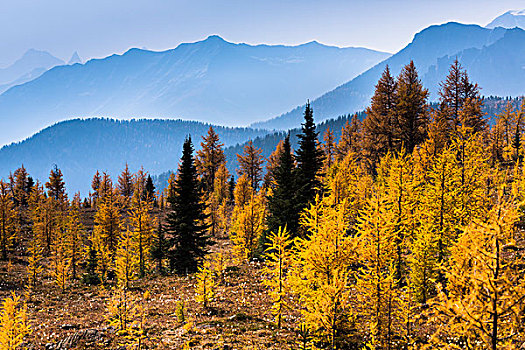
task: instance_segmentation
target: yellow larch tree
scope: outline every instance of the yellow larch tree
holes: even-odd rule
[[[57,223],[57,229],[53,240],[51,252],[51,259],[50,272],[53,277],[56,284],[63,293],[66,289],[69,278],[69,269],[71,261],[68,254],[69,247],[68,232],[66,226],[66,217],[63,215],[54,217]]]
[[[336,150],[335,137],[333,132],[328,126],[323,136],[323,142],[322,147],[325,157],[324,159],[323,170],[325,173],[331,167],[334,162],[336,155]]]
[[[0,180],[0,242],[1,256],[2,260],[7,260],[8,256],[8,250],[10,249],[12,242],[15,237],[16,230],[15,226],[17,217],[12,200],[11,201],[11,196],[8,190],[8,185],[4,181]]]
[[[139,256],[137,240],[132,228],[127,226],[120,234],[116,252],[114,270],[119,288],[129,288],[129,283],[132,281],[137,279],[139,275]]]
[[[25,304],[20,301],[20,297],[13,293],[11,296],[6,298],[3,302],[0,317],[0,349],[5,350],[14,350],[21,349],[25,337],[31,333],[31,329],[28,323],[27,309]]]
[[[67,233],[67,257],[69,260],[69,264],[71,272],[71,277],[74,281],[78,276],[78,266],[81,261],[84,248],[83,246],[84,234],[84,227],[81,220],[80,213],[80,205],[81,205],[79,192],[74,197],[74,198],[69,208],[66,227]]]
[[[366,204],[366,199],[371,195],[372,182],[372,178],[368,175],[363,167],[357,162],[353,153],[348,153],[345,157],[340,160],[336,160],[333,165],[323,178],[323,182],[324,186],[327,190],[328,196],[327,200],[333,205],[339,205],[344,202],[345,204],[345,210],[349,216],[349,221],[350,227],[354,227],[359,213]]]
[[[242,261],[248,259],[255,257],[258,252],[260,238],[266,228],[265,222],[266,216],[266,208],[264,191],[257,193],[246,199],[248,201],[243,204],[239,201],[240,206],[235,207],[232,220],[230,236],[234,245],[233,250],[235,256]],[[251,187],[248,183],[250,189]]]
[[[27,272],[28,282],[27,287],[29,291],[33,290],[37,283],[39,274],[41,273],[43,269],[42,265],[43,251],[43,241],[39,211],[39,206],[42,205],[44,198],[42,188],[37,181],[30,194],[29,201],[29,205],[31,216],[33,222],[30,239],[29,239],[27,248],[28,250],[28,261]]]
[[[234,200],[236,208],[240,208],[246,204],[251,200],[255,193],[246,174],[244,174],[239,177],[235,186],[234,193]]]
[[[420,223],[413,234],[410,244],[410,253],[408,256],[409,278],[409,284],[411,292],[411,296],[414,301],[424,304],[435,294],[436,290],[435,285],[437,277],[438,265],[438,237],[432,222],[433,221],[426,218],[416,220]]]
[[[457,133],[458,137],[453,138],[450,150],[456,154],[456,166],[458,169],[459,182],[457,185],[457,191],[456,196],[459,201],[459,205],[457,211],[458,220],[457,225],[461,227],[465,226],[472,220],[480,219],[486,212],[490,203],[487,194],[487,178],[490,174],[488,154],[485,150],[483,139],[483,134],[479,133],[472,134],[469,128],[465,127],[460,127]]]
[[[306,327],[311,330],[318,342],[328,343],[330,350],[339,348],[340,340],[351,333],[354,329],[355,315],[349,302],[350,292],[348,276],[352,265],[356,260],[356,240],[348,234],[349,222],[345,201],[337,205],[331,205],[326,201],[317,196],[315,202],[306,209],[301,218],[301,224],[307,233],[306,237],[296,241],[296,255],[289,276],[289,283],[303,316]]]
[[[416,224],[414,215],[420,198],[416,179],[414,176],[414,169],[412,157],[403,151],[394,154],[390,153],[383,157],[377,169],[378,174],[376,183],[379,193],[384,199],[388,210],[392,211],[395,221],[394,234],[393,238],[395,257],[394,262],[396,282],[404,283],[406,276],[406,262],[404,257],[407,256],[409,242],[412,239]]]
[[[48,256],[51,252],[51,247],[55,232],[57,230],[56,209],[52,198],[46,196],[42,185],[37,181],[31,192],[30,199],[30,209],[33,233],[36,235],[43,249],[43,253]]]
[[[525,261],[522,254],[523,246],[516,241],[516,224],[518,215],[514,204],[503,202],[496,205],[487,215],[487,220],[471,222],[450,250],[450,257],[444,265],[444,271],[447,281],[446,286],[442,287],[431,309],[433,316],[432,321],[437,327],[429,346],[437,346],[448,349],[512,349],[524,341],[523,334],[523,303],[525,299],[525,282],[522,271]]]
[[[196,274],[195,299],[200,304],[206,309],[213,300],[215,293],[215,283],[212,269],[211,265],[209,261],[205,261],[199,268]]]
[[[461,184],[460,173],[456,165],[456,157],[454,152],[450,149],[446,147],[440,155],[436,157],[426,176],[428,180],[427,184],[424,189],[425,193],[423,197],[422,210],[427,213],[426,218],[432,222],[432,230],[437,234],[437,247],[438,263],[443,262],[448,254],[448,248],[456,238],[459,220],[459,209],[461,205],[459,197],[458,190]]]
[[[357,237],[359,262],[362,266],[359,271],[356,287],[358,296],[360,314],[365,320],[360,324],[363,334],[368,334],[369,347],[374,348],[388,349],[392,347],[394,338],[405,339],[406,331],[401,323],[402,317],[406,310],[405,296],[396,279],[396,255],[397,219],[394,212],[390,209],[386,200],[380,193],[375,193],[372,197],[359,219]]]
[[[94,226],[92,240],[92,245],[97,253],[98,265],[99,273],[104,280],[108,273],[112,268],[120,234],[122,220],[120,214],[118,202],[118,197],[116,192],[112,187],[110,182],[108,182],[107,189],[104,191],[105,195],[100,197],[98,204],[98,208],[94,218]]]
[[[284,309],[287,305],[286,300],[286,295],[288,291],[287,280],[287,274],[293,258],[292,251],[293,240],[286,228],[279,227],[278,233],[272,233],[267,237],[268,241],[268,246],[265,252],[266,265],[263,271],[269,277],[263,281],[263,284],[269,288],[269,292],[272,302],[272,313],[275,318],[276,328],[281,328]]]
[[[152,240],[156,224],[155,219],[151,216],[152,204],[151,200],[142,198],[141,192],[136,189],[131,202],[130,216],[129,218],[132,229],[133,236],[133,243],[137,246],[133,249],[137,251],[138,259],[138,273],[140,278],[145,277],[151,258],[151,254]]]

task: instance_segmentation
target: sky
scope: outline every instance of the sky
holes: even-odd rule
[[[161,50],[173,48],[181,43],[201,40],[212,34],[216,34],[231,42],[278,44],[294,45],[315,40],[325,44],[337,46],[360,46],[394,53],[410,42],[414,34],[430,25],[454,21],[486,25],[494,18],[507,11],[525,8],[524,0],[407,0],[403,1],[385,0],[211,0],[0,0],[0,68],[12,63],[30,48],[45,50],[62,59],[67,61],[76,50],[83,59],[105,57],[114,53],[120,54],[133,47]]]

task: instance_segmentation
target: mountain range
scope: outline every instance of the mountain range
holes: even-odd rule
[[[85,194],[89,189],[90,179],[96,170],[106,171],[116,177],[127,162],[134,171],[143,165],[152,175],[175,169],[185,135],[192,134],[196,147],[210,125],[201,121],[216,120],[216,124],[248,125],[255,119],[285,111],[313,96],[321,96],[312,101],[316,122],[327,120],[320,128],[330,127],[338,131],[347,118],[329,119],[361,111],[368,105],[378,79],[387,65],[396,76],[404,65],[414,60],[424,85],[430,90],[431,100],[436,100],[440,82],[444,79],[452,62],[457,58],[468,71],[471,80],[479,84],[483,95],[522,96],[525,92],[525,31],[519,28],[488,28],[457,23],[448,23],[429,27],[416,34],[411,43],[394,55],[357,48],[335,48],[313,42],[297,46],[280,46],[232,44],[214,35],[200,42],[182,44],[175,49],[161,52],[133,49],[123,54],[81,63],[75,54],[69,64],[56,66],[32,81],[11,88],[0,96],[0,126],[6,131],[1,135],[0,144],[20,139],[33,130],[52,124],[24,141],[11,144],[0,149],[0,177],[4,178],[23,163],[37,179],[45,179],[54,163],[63,170],[70,192],[80,190]],[[245,141],[252,139],[269,154],[284,134],[267,130],[291,130],[301,125],[304,106],[300,106],[276,118],[253,124],[253,128],[214,127],[227,147],[228,160],[233,164]],[[178,109],[181,117],[202,120],[194,122],[170,119],[117,121],[113,119],[83,118],[54,123],[69,116],[107,114],[113,116],[165,116]],[[506,100],[495,99],[487,111],[491,115],[500,111]]]
[[[245,125],[257,120],[263,120],[305,101],[312,96],[317,96],[354,77],[365,70],[390,56],[390,54],[362,48],[344,48],[332,47],[313,42],[297,46],[282,46],[235,44],[228,42],[217,36],[210,36],[204,41],[179,45],[176,49],[160,52],[132,49],[121,55],[115,55],[102,59],[94,59],[82,64],[55,67],[28,83],[11,88],[0,96],[0,128],[12,131],[7,135],[0,136],[0,144],[21,140],[38,130],[55,122],[75,117],[108,116],[122,118],[142,117],[179,118],[209,122],[222,125]]]
[[[362,110],[367,106],[373,93],[375,85],[387,65],[396,76],[406,64],[413,60],[424,85],[430,92],[430,100],[435,101],[438,97],[439,82],[445,78],[451,63],[457,58],[466,69],[472,81],[479,83],[482,95],[517,96],[525,95],[525,31],[519,28],[507,29],[500,27],[489,29],[476,25],[468,25],[452,22],[447,24],[431,26],[416,34],[411,43],[397,53],[348,82],[314,100],[312,104],[319,121]],[[267,121],[252,124],[253,127],[272,129],[288,129],[297,125],[301,121],[304,104],[293,110]]]
[[[19,85],[32,80],[36,78],[52,67],[65,64],[65,62],[46,51],[42,51],[31,49],[24,53],[24,55],[9,66],[4,68],[0,69],[0,93],[1,93],[7,90],[12,86]]]

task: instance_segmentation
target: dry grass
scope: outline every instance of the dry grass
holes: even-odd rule
[[[290,349],[295,339],[291,320],[286,329],[276,330],[270,310],[271,304],[261,283],[264,277],[261,273],[261,264],[253,262],[236,265],[230,258],[223,282],[216,286],[216,295],[211,305],[205,309],[194,301],[195,294],[194,290],[195,280],[193,274],[185,277],[152,275],[144,279],[133,283],[130,293],[138,299],[146,289],[152,294],[147,303],[147,335],[143,349],[180,349],[186,343],[193,349]],[[75,341],[74,349],[121,349],[122,338],[112,329],[108,327],[106,305],[111,286],[87,286],[78,281],[71,281],[66,293],[62,293],[50,278],[44,277],[31,295],[25,297],[33,331],[27,340],[30,349],[52,348],[51,344],[56,344],[70,336],[88,329],[96,329],[97,339],[93,341],[83,339]],[[20,256],[10,262],[0,262],[0,298],[5,298],[13,291],[19,294],[23,293],[26,265],[24,256]],[[229,241],[223,238],[211,249],[229,255]],[[175,311],[180,300],[185,304],[186,322],[180,322]]]

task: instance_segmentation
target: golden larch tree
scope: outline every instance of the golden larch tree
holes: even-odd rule
[[[263,280],[263,284],[269,288],[269,292],[272,302],[272,314],[274,315],[277,328],[281,328],[283,312],[287,304],[285,299],[288,291],[287,280],[287,276],[288,270],[292,262],[292,250],[293,241],[288,231],[284,228],[280,227],[277,233],[272,233],[267,237],[268,241],[268,246],[265,252],[266,264],[264,271],[270,278]]]
[[[487,215],[488,220],[481,221],[475,220],[469,225],[450,250],[450,257],[444,265],[444,272],[447,282],[441,289],[433,305],[433,321],[438,327],[429,344],[441,346],[452,349],[476,348],[491,349],[511,349],[523,341],[523,303],[525,299],[525,282],[522,271],[525,261],[520,252],[524,249],[516,240],[516,223],[518,216],[514,204],[503,202],[495,206]]]
[[[20,301],[20,297],[13,293],[11,296],[6,298],[3,302],[0,317],[0,349],[5,350],[14,350],[21,349],[25,337],[31,333],[31,329],[28,323],[27,307]]]

